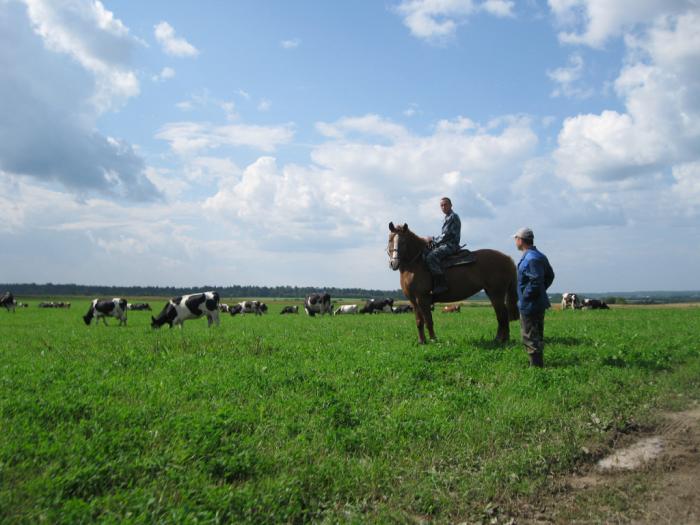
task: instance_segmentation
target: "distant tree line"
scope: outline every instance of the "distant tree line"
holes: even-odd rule
[[[194,292],[208,290],[217,290],[222,297],[260,297],[303,298],[312,293],[328,291],[332,297],[353,298],[372,298],[389,297],[402,300],[404,296],[401,290],[385,290],[357,288],[278,286],[273,287],[245,285],[219,286],[209,285],[190,287],[134,286],[104,286],[69,284],[61,284],[11,283],[9,284],[0,284],[0,292],[10,291],[16,296],[97,296],[112,297],[121,296],[130,297],[149,296],[172,297]]]

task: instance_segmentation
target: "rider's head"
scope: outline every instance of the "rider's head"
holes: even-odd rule
[[[440,206],[442,211],[446,215],[450,213],[452,209],[452,205],[451,200],[447,197],[443,197],[440,202]]]

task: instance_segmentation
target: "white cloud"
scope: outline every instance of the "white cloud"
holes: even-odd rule
[[[271,101],[267,99],[261,99],[259,102],[257,107],[259,111],[260,111],[264,112],[269,111],[272,105]]]
[[[291,39],[283,40],[280,42],[280,46],[284,49],[293,49],[297,48],[301,44],[301,40],[298,38],[295,38]]]
[[[420,113],[419,107],[417,103],[412,103],[401,113],[406,117],[412,117]]]
[[[128,98],[138,93],[138,83],[131,68],[130,55],[136,41],[129,34],[129,30],[98,2],[73,0],[49,2],[3,3],[0,15],[0,99],[6,102],[0,110],[0,169],[16,175],[29,176],[47,183],[59,183],[84,197],[97,192],[119,198],[151,199],[159,195],[144,173],[144,161],[127,141],[106,136],[97,131],[96,120],[102,112],[120,105]]]
[[[176,37],[174,28],[167,21],[162,21],[153,27],[156,40],[160,43],[163,50],[166,54],[178,57],[194,57],[198,55],[199,51],[185,39],[180,37]]]
[[[69,55],[94,76],[96,88],[91,100],[97,110],[101,112],[119,105],[127,98],[139,95],[139,82],[129,63],[132,50],[137,40],[130,36],[128,28],[98,1],[62,0],[24,0],[33,30],[42,37],[45,47],[54,52]]]
[[[680,209],[682,213],[685,217],[700,217],[700,161],[696,161],[674,166],[672,173],[674,182],[671,189],[670,200],[668,204],[669,209]]]
[[[289,143],[294,135],[293,125],[289,124],[274,126],[251,125],[243,124],[213,125],[209,123],[189,122],[175,122],[164,125],[156,134],[156,138],[168,141],[172,150],[180,155],[189,155],[197,153],[203,150],[209,150],[227,146],[244,146],[267,152],[274,151],[278,145]]]
[[[514,16],[513,10],[515,5],[514,1],[508,0],[486,0],[481,4],[480,8],[484,11],[498,17],[510,17]]]
[[[580,54],[575,53],[569,56],[568,65],[564,67],[557,68],[553,70],[547,71],[547,76],[558,85],[552,92],[550,96],[555,97],[565,96],[564,97],[584,99],[593,95],[593,90],[581,88],[577,84],[583,74],[584,68],[584,60]]]
[[[660,16],[646,32],[627,37],[629,59],[614,84],[616,93],[625,103],[625,112],[608,110],[598,114],[584,114],[566,119],[558,138],[558,148],[554,154],[557,164],[557,173],[577,187],[592,190],[603,186],[609,189],[627,189],[637,187],[641,184],[656,184],[660,177],[667,177],[675,165],[699,160],[700,156],[697,146],[700,141],[700,39],[700,10],[696,9],[677,16]]]
[[[394,140],[405,137],[409,134],[404,127],[374,114],[370,114],[359,117],[344,117],[333,123],[318,122],[316,125],[317,130],[326,137],[340,139],[351,133],[372,137],[381,137]]]
[[[248,92],[242,89],[238,89],[236,93],[237,94],[246,100],[250,100],[251,96]]]
[[[395,9],[402,17],[404,23],[415,37],[437,42],[444,41],[454,36],[458,26],[464,23],[470,16],[479,12],[484,12],[499,17],[513,17],[514,2],[509,0],[486,0],[479,3],[472,0],[403,0]]]
[[[161,82],[169,79],[174,78],[176,73],[174,69],[166,66],[161,71],[161,72],[156,75],[152,76],[152,80],[155,82]]]
[[[697,5],[694,0],[548,0],[551,9],[562,26],[568,29],[559,33],[559,38],[562,42],[576,44],[584,44],[595,47],[601,47],[611,38],[619,36],[641,24],[649,23],[659,16],[679,13],[686,9]]]
[[[523,161],[533,152],[538,140],[524,119],[503,119],[501,125],[489,131],[475,124],[468,131],[464,125],[443,126],[432,135],[419,136],[375,114],[358,117],[345,117],[333,123],[319,123],[318,127],[331,140],[314,147],[311,154],[312,163],[304,166],[292,164],[279,166],[273,157],[261,157],[238,174],[220,180],[218,192],[205,201],[205,209],[215,214],[217,221],[224,220],[262,246],[283,250],[295,249],[332,251],[383,242],[389,220],[410,220],[416,229],[432,231],[439,222],[439,197],[449,194],[465,220],[491,218],[509,197],[508,183],[519,176]],[[264,222],[258,221],[258,211],[266,209]]]

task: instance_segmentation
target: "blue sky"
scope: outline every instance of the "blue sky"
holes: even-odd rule
[[[450,194],[463,220],[463,237],[471,248],[495,247],[517,258],[510,236],[519,226],[530,225],[557,272],[556,290],[699,289],[696,258],[700,255],[700,8],[694,0],[402,0],[342,2],[125,2],[85,0],[0,0],[0,99],[0,203],[6,211],[0,235],[5,260],[0,281],[179,285],[234,284],[398,287],[398,275],[390,272],[384,252],[388,221],[405,222],[421,234],[434,234],[440,227],[439,197]]]

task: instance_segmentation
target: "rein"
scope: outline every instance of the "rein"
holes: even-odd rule
[[[412,265],[418,261],[422,256],[425,248],[421,246],[417,251],[416,255],[411,258],[408,262],[401,261],[400,257],[399,259],[399,268],[405,268]],[[397,255],[398,257],[398,249],[396,249]]]

